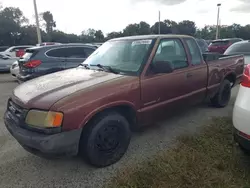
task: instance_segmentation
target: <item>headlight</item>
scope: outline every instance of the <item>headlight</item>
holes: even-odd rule
[[[62,125],[63,115],[63,113],[59,112],[46,111],[34,110],[30,110],[27,115],[25,120],[26,124],[33,126],[44,128],[48,128],[59,127]]]

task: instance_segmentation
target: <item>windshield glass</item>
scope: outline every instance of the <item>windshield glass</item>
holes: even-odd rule
[[[244,63],[246,64],[250,64],[250,55],[245,55],[244,58]]]
[[[149,51],[150,45],[152,44],[152,40],[148,40],[137,40],[109,41],[105,43],[94,52],[85,60],[83,64],[87,64],[91,68],[96,68],[95,66],[99,64],[103,66],[107,66],[120,73],[134,74],[138,72],[140,68],[143,63],[145,58]]]
[[[203,54],[204,53],[207,51],[208,51],[208,46],[206,42],[205,41],[205,40],[200,39],[196,39],[197,42]]]
[[[31,49],[27,49],[25,53],[20,59],[28,60],[36,54],[36,51]]]
[[[250,42],[246,41],[247,42],[243,41],[245,42],[239,42],[235,43],[228,48],[225,52],[224,54],[227,55],[242,54],[250,54]]]
[[[214,41],[209,45],[212,46],[221,46],[228,45],[230,41],[228,40],[224,40],[226,41]]]

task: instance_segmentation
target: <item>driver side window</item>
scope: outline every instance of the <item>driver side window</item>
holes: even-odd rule
[[[162,40],[159,45],[156,53],[152,63],[154,63],[160,61],[164,62],[168,62],[172,65],[173,69],[179,69],[183,68],[188,67],[188,65],[187,56],[184,48],[182,42],[178,39],[164,39],[166,40]]]

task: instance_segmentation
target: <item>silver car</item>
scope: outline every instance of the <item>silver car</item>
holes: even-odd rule
[[[11,65],[16,61],[17,61],[17,58],[12,58],[4,59],[0,58],[0,72],[10,72]]]

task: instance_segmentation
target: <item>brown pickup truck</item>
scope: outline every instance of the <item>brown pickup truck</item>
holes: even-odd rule
[[[130,142],[131,131],[142,126],[149,125],[159,119],[154,119],[160,114],[166,114],[176,108],[202,102],[206,99],[210,99],[212,104],[216,107],[223,107],[227,105],[230,99],[232,86],[240,82],[244,67],[244,56],[226,56],[214,54],[201,54],[195,39],[189,36],[175,35],[149,35],[147,36],[134,36],[109,40],[94,52],[86,61],[76,68],[47,75],[24,83],[15,88],[12,95],[8,101],[7,109],[4,118],[7,129],[25,149],[37,155],[46,157],[55,156],[75,155],[79,154],[91,164],[98,167],[108,166],[118,161],[125,153]]]

